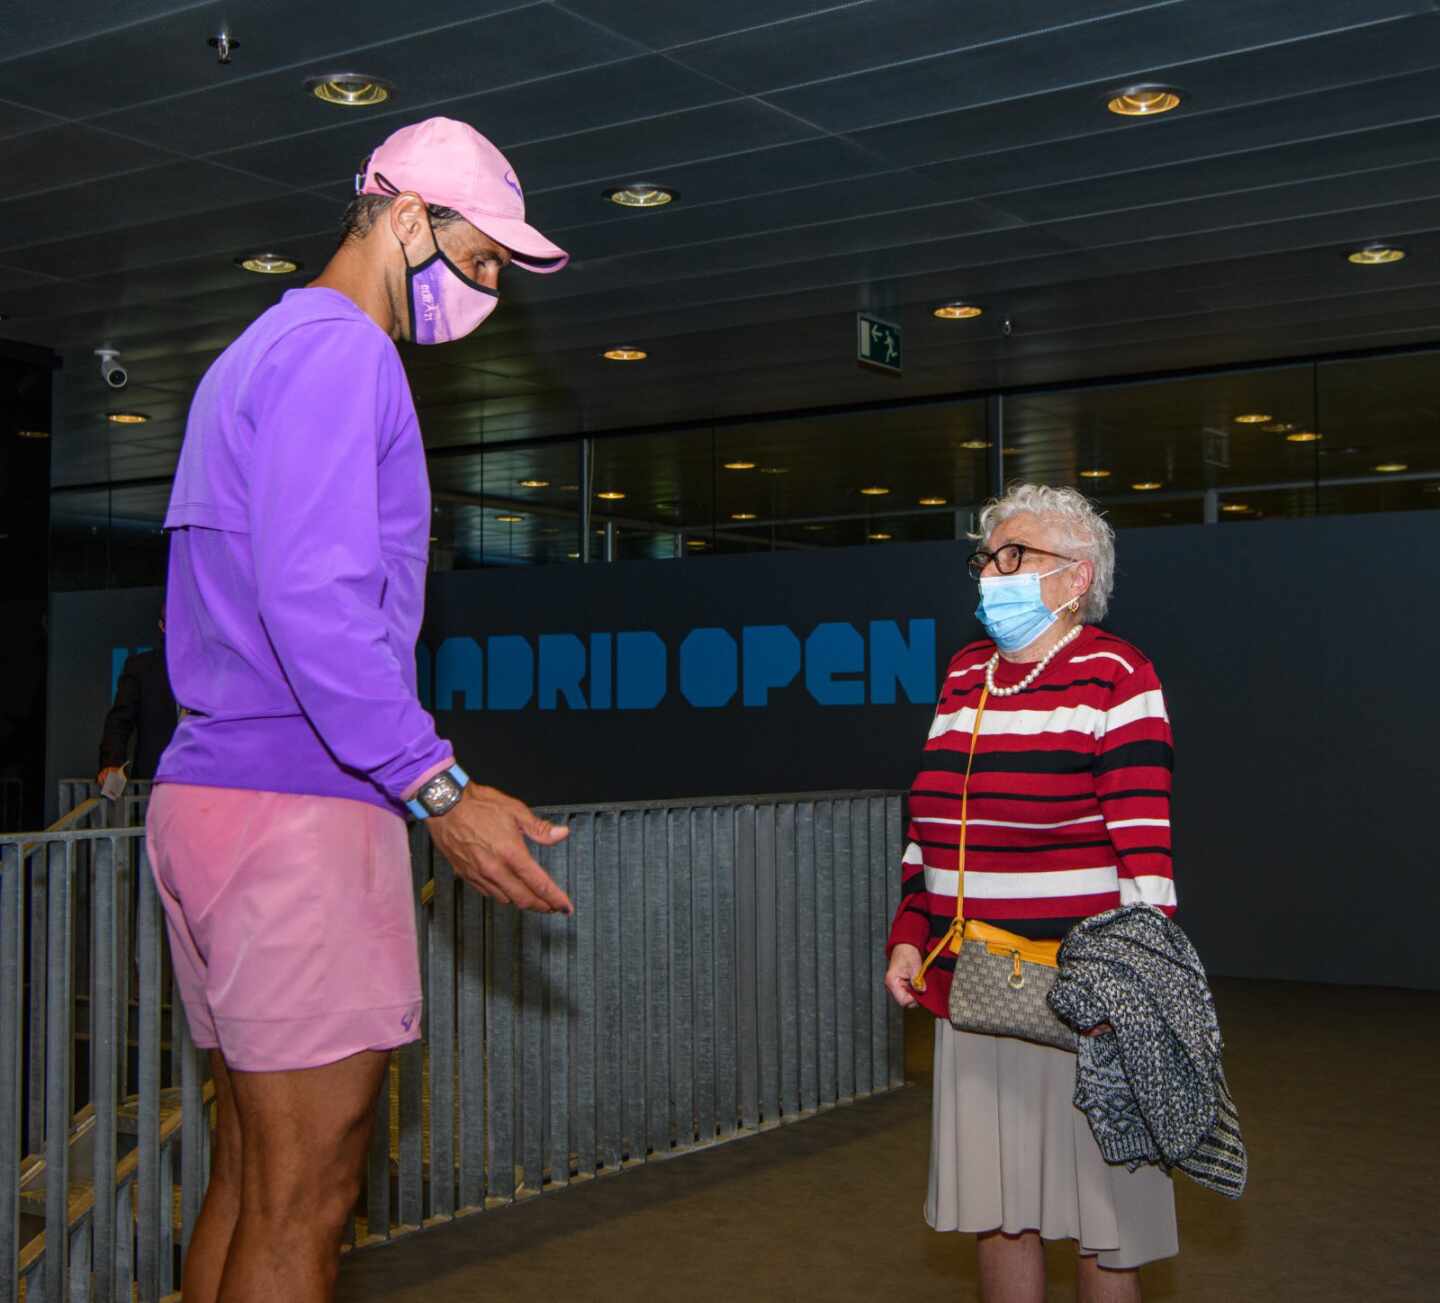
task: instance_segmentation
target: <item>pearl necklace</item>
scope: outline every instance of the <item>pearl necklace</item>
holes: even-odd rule
[[[1058,653],[1076,639],[1085,627],[1078,623],[1074,628],[1064,635],[1024,678],[1013,686],[1001,688],[996,686],[995,675],[1000,659],[1000,653],[998,649],[986,665],[985,677],[989,695],[996,697],[1006,697],[1018,694],[1028,688],[1038,679]]]

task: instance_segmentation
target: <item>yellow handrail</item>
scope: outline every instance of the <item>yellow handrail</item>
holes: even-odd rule
[[[62,832],[67,830],[97,806],[103,798],[95,795],[75,807],[42,831],[46,833]],[[22,843],[20,854],[22,862],[41,845],[37,842]]]

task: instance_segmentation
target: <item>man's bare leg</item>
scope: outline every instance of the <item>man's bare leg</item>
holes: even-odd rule
[[[221,1303],[327,1303],[333,1297],[342,1231],[357,1199],[373,1121],[375,1100],[388,1062],[388,1053],[367,1051],[323,1067],[285,1072],[230,1072],[242,1140],[242,1189],[240,1211],[218,1294]]]
[[[201,1211],[195,1223],[185,1261],[181,1292],[186,1303],[215,1303],[226,1258],[240,1209],[242,1184],[241,1134],[229,1075],[220,1052],[211,1049],[209,1056],[216,1097],[217,1121],[211,1159],[211,1173]]]

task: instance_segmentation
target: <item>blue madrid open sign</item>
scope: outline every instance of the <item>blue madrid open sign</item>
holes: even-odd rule
[[[857,314],[857,359],[860,364],[893,374],[900,374],[902,367],[902,334],[900,326],[861,312]]]

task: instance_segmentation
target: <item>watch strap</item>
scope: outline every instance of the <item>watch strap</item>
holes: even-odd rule
[[[468,775],[457,762],[427,780],[421,787],[420,792],[438,777],[449,776],[462,791],[467,786],[470,780]],[[418,791],[415,797],[405,802],[406,807],[417,820],[424,820],[430,818],[431,814],[421,802]]]

